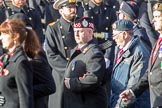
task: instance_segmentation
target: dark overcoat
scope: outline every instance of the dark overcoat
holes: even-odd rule
[[[49,65],[47,61],[45,53],[42,51],[40,51],[36,57],[32,60],[30,61],[32,65],[33,69],[33,81],[34,87],[33,85],[34,91],[34,108],[48,108],[48,99],[50,94],[54,93],[56,89],[55,86],[54,80],[52,74],[52,70]]]
[[[105,69],[106,69],[105,65],[104,56],[102,52],[97,46],[98,45],[91,43],[89,43],[82,48],[80,54],[77,50],[73,49],[75,50],[71,57],[65,73],[65,77],[70,78],[70,82],[69,80],[70,85],[70,89],[64,87],[64,108],[107,108],[107,104],[108,102],[107,100],[106,87],[104,84]]]
[[[5,97],[6,102],[5,103],[2,107],[3,108],[33,108],[33,73],[32,68],[22,48],[23,47],[18,47],[20,48],[17,48],[13,55],[9,60],[9,61],[5,67],[5,69],[9,71],[10,72],[6,75],[4,75],[0,76],[0,91],[1,95]]]

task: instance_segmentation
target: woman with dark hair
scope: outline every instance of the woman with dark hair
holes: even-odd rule
[[[33,73],[34,93],[34,108],[48,108],[48,96],[53,93],[55,92],[55,85],[54,80],[52,76],[52,71],[47,61],[46,56],[44,52],[41,47],[38,37],[35,32],[32,28],[27,27],[28,34],[29,34],[26,39],[24,43],[24,48],[27,55],[28,56],[33,67]]]
[[[24,35],[24,39],[20,39],[21,41],[21,45],[19,46],[23,46],[23,47],[28,59],[32,65],[33,73],[31,70],[29,74],[33,76],[33,79],[30,79],[30,82],[34,81],[31,84],[34,86],[30,89],[33,89],[33,94],[34,95],[30,94],[35,97],[32,98],[34,98],[34,102],[33,101],[33,99],[30,99],[31,103],[33,103],[35,103],[34,104],[34,108],[47,108],[48,104],[48,95],[49,95],[55,92],[55,85],[54,80],[52,76],[52,72],[48,63],[46,59],[46,56],[42,49],[38,38],[34,30],[30,27],[26,27],[26,25],[19,19],[14,18],[12,19],[8,19],[7,21],[11,22],[15,22],[17,28],[22,29],[24,29],[24,32],[19,33],[19,37],[22,38]],[[7,101],[9,97],[5,97],[7,96],[4,95],[0,96],[0,106],[6,106]],[[15,107],[6,107],[9,108],[33,108],[33,106],[28,107],[25,105],[22,107],[19,106]],[[23,24],[23,28],[22,26],[19,26]],[[17,31],[15,34],[17,33],[18,35]],[[28,85],[27,82],[26,84]],[[10,28],[9,26],[8,28]],[[3,33],[2,31],[1,33]],[[1,80],[1,76],[0,78]],[[19,100],[21,100],[20,98]],[[22,28],[19,28],[20,27]],[[3,42],[3,39],[2,40]]]
[[[4,108],[33,108],[33,73],[32,68],[29,62],[22,46],[22,44],[28,35],[26,31],[26,25],[22,22],[19,20],[5,20],[0,26],[0,30],[1,34],[0,38],[2,42],[2,46],[5,50],[5,52],[0,58],[0,93],[1,97],[5,97],[1,99],[1,103],[0,105]]]

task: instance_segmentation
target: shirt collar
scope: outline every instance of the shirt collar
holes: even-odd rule
[[[162,34],[161,33],[159,37],[162,38]]]
[[[132,41],[132,39],[123,47],[123,51],[126,51],[129,47]]]
[[[64,29],[69,31],[71,24],[71,23],[67,21],[62,17],[61,17],[60,21],[62,26],[64,27],[62,28],[66,28]],[[67,28],[68,28],[68,29],[67,30]]]

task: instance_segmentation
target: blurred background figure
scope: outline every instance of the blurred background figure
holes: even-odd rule
[[[41,22],[43,26],[43,32],[45,33],[46,28],[49,23],[57,21],[60,17],[60,15],[58,11],[59,10],[57,10],[53,8],[53,3],[56,1],[52,0],[27,0],[27,3],[29,7],[36,9],[41,17]]]
[[[121,5],[122,1],[128,1],[132,2],[132,1],[137,3],[138,9],[139,7],[138,17],[140,24],[144,29],[145,27],[146,32],[148,36],[152,46],[150,47],[153,47],[158,37],[158,35],[154,29],[152,25],[152,16],[153,18],[152,13],[152,4],[151,6],[150,1],[154,1],[152,0],[119,0],[119,4]]]
[[[42,27],[41,20],[39,13],[34,9],[31,8],[26,5],[26,0],[11,0],[11,4],[9,6],[5,6],[5,8],[3,14],[5,14],[5,19],[2,20],[4,21],[7,17],[8,19],[11,15],[13,16],[18,13],[22,13],[23,14],[29,19],[30,23],[30,24],[32,27],[36,32],[39,38],[41,44],[45,43],[44,42],[44,39]]]
[[[118,18],[121,19],[126,19],[132,21],[133,21],[134,25],[133,29],[134,28],[133,32],[135,36],[136,34],[140,39],[141,43],[148,49],[149,49],[149,52],[151,52],[153,44],[152,46],[151,44],[151,40],[152,42],[151,38],[149,38],[146,32],[145,28],[142,27],[140,23],[138,18],[139,8],[136,2],[132,1],[123,1],[120,6],[120,8],[117,14],[118,14]]]

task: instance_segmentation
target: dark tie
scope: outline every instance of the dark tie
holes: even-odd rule
[[[161,37],[159,38],[158,39],[156,43],[154,50],[153,48],[152,57],[152,65],[154,63],[155,59],[155,55],[156,55],[158,50],[160,46],[161,41],[162,43],[162,38]]]
[[[116,60],[116,64],[118,64],[120,61],[120,59],[119,59],[123,52],[124,52],[123,48],[119,50],[117,56]]]

